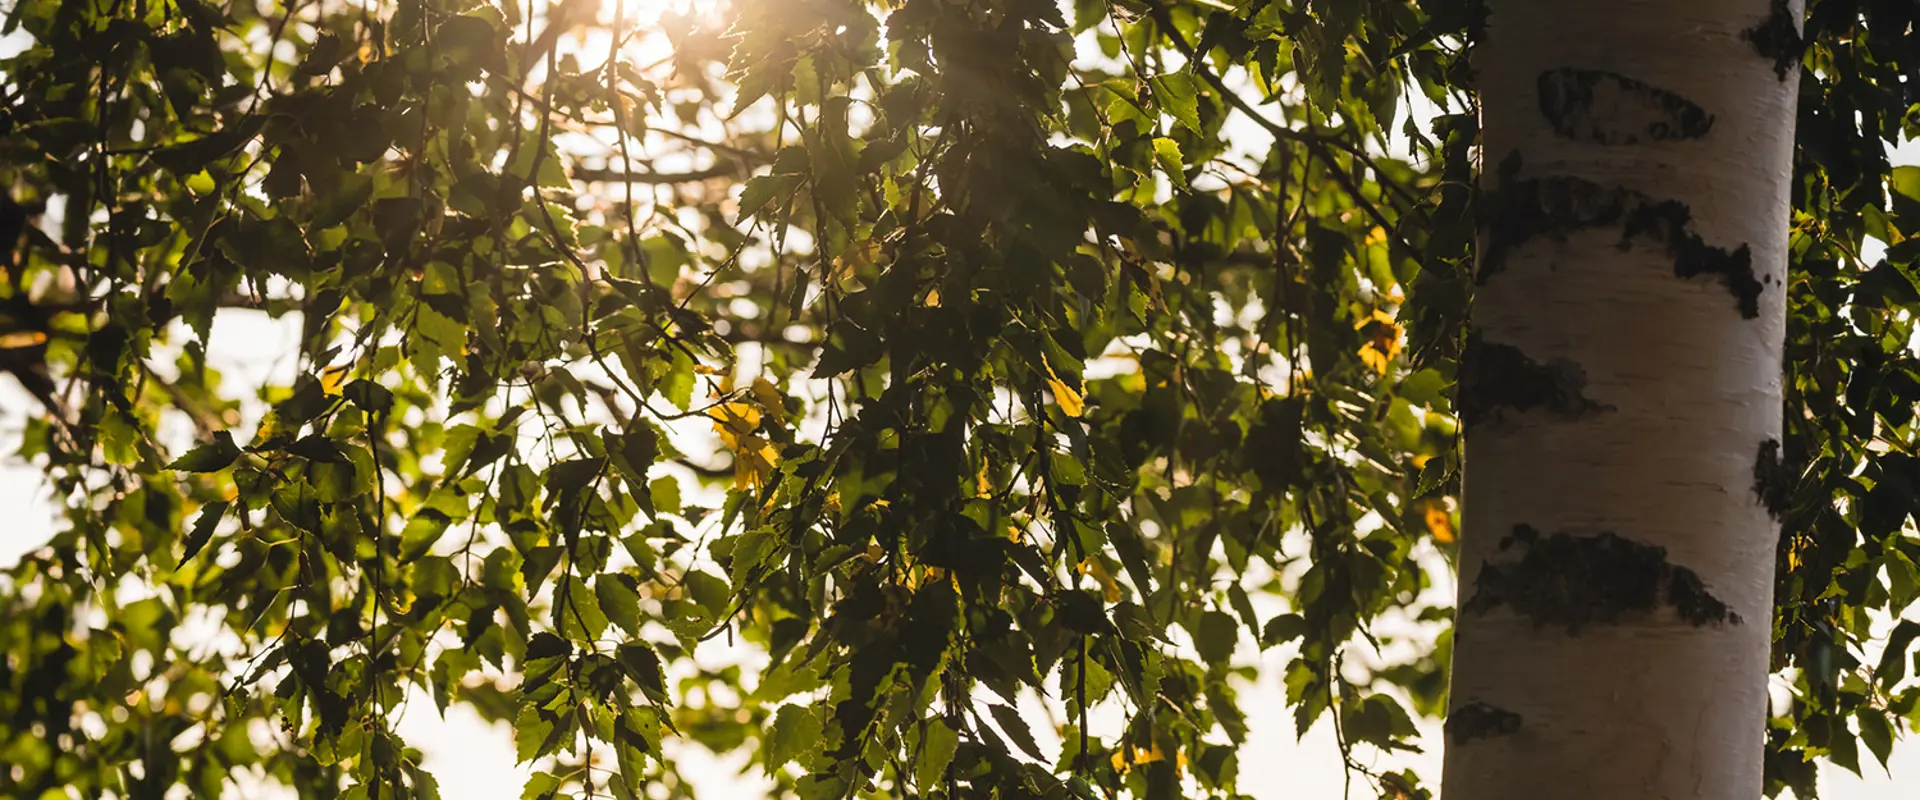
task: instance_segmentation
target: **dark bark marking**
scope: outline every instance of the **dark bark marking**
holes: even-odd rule
[[[1779,441],[1769,438],[1760,444],[1753,472],[1753,491],[1768,511],[1770,516],[1777,521],[1783,519],[1788,509],[1794,480],[1791,469],[1781,457],[1781,445]]]
[[[1773,61],[1777,78],[1783,82],[1802,59],[1806,45],[1801,33],[1799,23],[1786,0],[1772,0],[1770,13],[1763,22],[1747,30],[1743,34],[1759,55]]]
[[[1457,745],[1476,739],[1513,734],[1521,727],[1522,717],[1517,713],[1476,700],[1451,711],[1443,724],[1443,731],[1448,740]]]
[[[1564,625],[1571,637],[1593,624],[1610,625],[1668,607],[1683,621],[1697,627],[1712,624],[1742,624],[1741,618],[1707,590],[1701,578],[1692,570],[1669,563],[1663,548],[1630,540],[1609,532],[1589,536],[1558,533],[1543,537],[1531,526],[1520,524],[1498,545],[1503,552],[1518,546],[1525,551],[1516,561],[1484,564],[1476,580],[1474,596],[1463,607],[1463,612],[1483,614],[1504,604],[1539,627]]]
[[[1680,95],[1613,72],[1568,67],[1544,71],[1537,78],[1538,102],[1542,113],[1558,136],[1571,140],[1609,145],[1632,145],[1642,142],[1703,138],[1711,129],[1715,119],[1705,109]]]
[[[1469,334],[1460,362],[1457,407],[1464,425],[1469,428],[1501,418],[1503,409],[1516,412],[1541,411],[1566,419],[1575,419],[1587,414],[1614,409],[1585,397],[1586,374],[1578,364],[1563,358],[1541,364],[1514,347],[1486,341],[1481,331],[1475,330]]]
[[[1759,317],[1759,297],[1771,277],[1764,282],[1755,272],[1750,248],[1744,244],[1733,250],[1712,246],[1692,229],[1690,208],[1677,200],[1660,200],[1626,188],[1608,187],[1576,177],[1554,176],[1536,179],[1506,181],[1488,197],[1487,238],[1477,282],[1481,284],[1505,269],[1505,261],[1515,247],[1538,236],[1550,236],[1562,242],[1576,230],[1621,226],[1620,250],[1630,250],[1636,238],[1665,246],[1676,276],[1685,279],[1701,276],[1718,277],[1732,294],[1744,319]]]

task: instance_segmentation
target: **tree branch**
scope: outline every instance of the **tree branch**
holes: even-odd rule
[[[619,183],[665,185],[698,183],[717,178],[738,176],[740,167],[736,164],[722,162],[706,169],[674,173],[625,171],[602,168],[575,167],[571,171],[571,178],[591,183]]]
[[[1188,63],[1188,67],[1222,95],[1222,100],[1279,139],[1299,143],[1328,166],[1328,171],[1357,205],[1371,217],[1382,229],[1390,234],[1425,272],[1426,267],[1414,248],[1398,235],[1398,226],[1386,218],[1376,205],[1366,200],[1352,178],[1341,170],[1328,146],[1330,141],[1369,167],[1381,180],[1381,184],[1401,193],[1410,203],[1413,199],[1409,192],[1386,179],[1384,173],[1373,163],[1370,155],[1349,143],[1326,139],[1310,131],[1301,131],[1278,124],[1261,114],[1227,86],[1222,78],[1207,67],[1203,57],[1175,26],[1165,5],[1159,0],[1147,0],[1150,13]]]

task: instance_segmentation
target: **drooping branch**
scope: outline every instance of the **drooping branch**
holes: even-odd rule
[[[1203,57],[1176,27],[1166,6],[1159,0],[1147,0],[1151,15],[1180,53],[1186,58],[1189,68],[1219,93],[1227,104],[1280,140],[1301,144],[1313,156],[1327,165],[1329,173],[1357,206],[1371,217],[1382,230],[1393,237],[1417,264],[1426,269],[1416,250],[1399,235],[1397,224],[1387,218],[1378,206],[1366,199],[1352,177],[1343,172],[1332,151],[1335,146],[1370,168],[1381,184],[1393,190],[1410,203],[1417,201],[1408,190],[1389,179],[1364,150],[1350,143],[1321,136],[1314,132],[1297,130],[1273,121],[1257,111],[1226,84],[1223,78],[1208,67]]]

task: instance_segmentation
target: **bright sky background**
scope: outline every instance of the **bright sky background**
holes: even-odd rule
[[[1324,721],[1297,740],[1280,678],[1293,651],[1278,647],[1260,655],[1261,681],[1240,686],[1240,699],[1251,733],[1240,753],[1240,788],[1257,798],[1342,798],[1345,781],[1331,727]],[[532,769],[515,765],[510,728],[486,723],[468,708],[455,706],[443,720],[424,695],[405,705],[398,725],[405,740],[426,752],[426,765],[439,779],[443,796],[465,800],[514,800]],[[208,352],[209,365],[226,375],[228,394],[237,396],[269,381],[285,385],[294,377],[299,325],[296,316],[274,321],[257,311],[221,311]],[[59,506],[37,468],[0,456],[0,566],[9,565],[45,541],[52,532]],[[1828,800],[1888,800],[1920,796],[1920,747],[1909,739],[1896,745],[1889,776],[1863,752],[1865,778],[1831,767],[1822,768],[1822,796]],[[718,758],[695,746],[669,751],[703,798],[749,798],[764,795],[765,785],[757,775],[742,775],[745,757]],[[26,414],[37,413],[37,404],[9,378],[0,378],[0,454],[16,448]],[[1377,759],[1374,766],[1394,769],[1411,765],[1434,786],[1439,781],[1439,725],[1425,722],[1420,728],[1429,753]],[[1046,709],[1030,695],[1021,706],[1044,750],[1056,753],[1059,743]],[[646,26],[667,8],[684,8],[699,0],[626,0],[625,18]],[[755,655],[718,639],[707,642],[695,655],[705,664],[760,661]],[[1252,152],[1262,152],[1269,142],[1266,132],[1236,116],[1226,135]],[[1253,595],[1263,617],[1280,612],[1279,600],[1261,593]],[[1896,163],[1920,163],[1920,148],[1909,144],[1896,158]],[[655,35],[636,44],[637,54],[658,50],[662,44]],[[1372,797],[1364,779],[1356,778],[1353,797]],[[267,797],[274,793],[235,789],[230,796]],[[1114,728],[1118,719],[1103,721],[1095,714],[1095,730]],[[1447,584],[1430,590],[1449,598],[1454,588]],[[1256,651],[1249,639],[1239,652],[1247,657]],[[10,42],[0,42],[0,52],[11,52]]]

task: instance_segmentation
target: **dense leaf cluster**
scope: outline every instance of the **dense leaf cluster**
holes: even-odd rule
[[[1413,719],[1444,709],[1448,567],[1457,511],[1455,380],[1474,259],[1476,125],[1466,51],[1480,12],[1469,3],[1163,0],[739,0],[635,27],[639,2],[20,0],[5,25],[26,47],[3,62],[0,365],[44,401],[19,452],[47,470],[67,504],[68,526],[0,579],[0,795],[205,793],[259,774],[313,797],[438,796],[389,718],[411,692],[512,724],[519,757],[541,766],[527,795],[683,796],[671,742],[749,751],[785,797],[1233,797],[1246,726],[1234,692],[1257,648],[1293,653],[1282,679],[1301,731],[1331,713],[1344,749],[1415,747]],[[1915,623],[1901,623],[1878,665],[1858,662],[1872,610],[1902,610],[1920,590],[1912,528],[1915,281],[1920,172],[1887,168],[1884,143],[1917,133],[1911,7],[1824,1],[1773,45],[1804,62],[1787,437],[1763,483],[1784,514],[1777,660],[1796,690],[1769,746],[1774,786],[1810,787],[1816,755],[1856,767],[1855,741],[1882,758],[1920,696],[1904,672]],[[250,315],[298,321],[298,371],[292,382],[236,386],[208,363],[223,330]],[[703,641],[731,641],[765,657],[753,670],[693,659]],[[1066,715],[1041,736],[1015,706],[1037,695]],[[1418,775],[1367,774],[1385,797],[1425,796]],[[1864,236],[1889,244],[1885,262],[1863,263]]]

